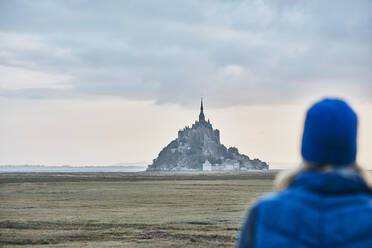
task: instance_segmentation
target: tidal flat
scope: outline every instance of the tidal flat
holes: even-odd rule
[[[130,173],[28,173],[0,174],[0,247],[157,247],[233,247],[242,218],[247,208],[253,201],[266,192],[271,191],[275,173],[258,173],[228,174]]]

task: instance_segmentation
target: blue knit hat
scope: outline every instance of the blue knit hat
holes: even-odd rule
[[[352,164],[356,161],[357,135],[357,115],[345,101],[338,99],[325,98],[311,106],[306,115],[302,140],[302,156],[305,161],[312,163],[324,165],[347,165]]]

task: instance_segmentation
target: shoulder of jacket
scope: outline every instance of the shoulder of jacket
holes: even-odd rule
[[[262,196],[259,198],[257,200],[253,206],[254,207],[260,207],[260,206],[268,204],[282,200],[282,199],[287,197],[290,192],[290,190],[286,189],[280,191],[267,193]]]

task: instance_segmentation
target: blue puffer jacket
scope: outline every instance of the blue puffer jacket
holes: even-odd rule
[[[237,248],[294,247],[335,247],[372,248],[372,192],[355,170],[350,168],[335,170],[330,172],[304,171],[297,175],[288,188],[277,193],[265,196],[254,205],[247,214],[237,244]]]

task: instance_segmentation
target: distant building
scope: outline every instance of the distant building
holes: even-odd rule
[[[178,132],[178,137],[163,148],[156,159],[154,159],[152,164],[148,166],[148,171],[228,171],[251,170],[264,170],[268,169],[268,164],[258,159],[251,160],[248,156],[239,153],[237,148],[233,147],[227,149],[224,145],[220,143],[220,131],[217,129],[213,129],[212,125],[209,120],[207,122],[205,119],[203,99],[201,99],[201,104],[200,109],[199,120],[194,123],[191,128],[187,126]]]
[[[212,171],[212,165],[207,159],[203,164],[203,171]]]

